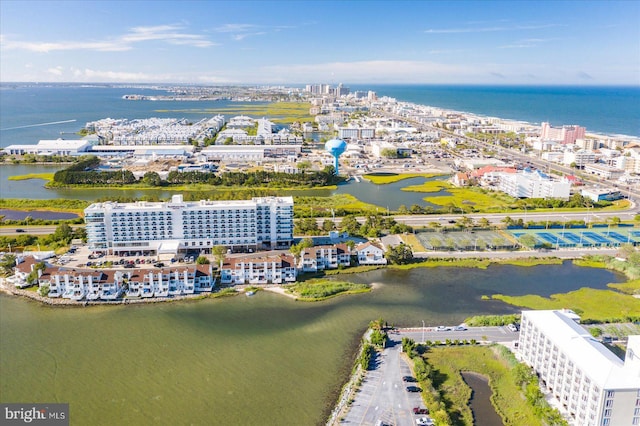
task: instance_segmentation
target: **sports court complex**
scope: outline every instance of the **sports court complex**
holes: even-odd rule
[[[513,226],[503,230],[455,230],[416,232],[416,236],[425,249],[439,251],[461,250],[465,251],[498,250],[513,250],[522,246],[519,242],[524,235],[532,235],[535,239],[535,248],[578,248],[617,247],[624,244],[640,245],[640,228],[635,228],[630,225],[622,224],[617,226],[599,225],[594,224],[590,228],[583,225],[566,226],[554,225],[549,227],[539,226],[531,226],[527,228]]]

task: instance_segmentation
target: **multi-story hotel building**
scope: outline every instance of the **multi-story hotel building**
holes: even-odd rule
[[[565,144],[573,144],[578,139],[585,139],[586,128],[576,125],[557,127],[552,126],[547,122],[543,122],[541,126],[541,138],[559,141]]]
[[[586,330],[577,323],[579,317],[570,311],[546,310],[548,311],[523,311],[518,347],[518,353],[522,360],[535,370],[544,386],[556,399],[561,407],[561,411],[573,426],[597,426],[640,425],[640,336],[630,336],[626,356],[624,362],[590,335]]]
[[[234,249],[249,250],[287,248],[293,241],[293,197],[261,197],[248,200],[184,202],[182,195],[174,195],[170,202],[148,202],[140,201],[133,203],[103,202],[90,205],[85,211],[85,219],[89,248],[95,252],[105,252],[111,254],[134,251],[147,251],[159,254],[176,254],[190,251],[207,252],[214,246],[224,246]]]

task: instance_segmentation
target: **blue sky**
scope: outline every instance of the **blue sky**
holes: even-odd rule
[[[234,84],[269,83],[273,84],[330,83],[523,84],[640,84],[640,1],[410,1],[308,1],[258,2],[240,1],[150,2],[89,1],[47,2],[1,0],[0,5],[0,81]]]

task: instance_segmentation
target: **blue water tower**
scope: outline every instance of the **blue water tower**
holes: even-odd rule
[[[325,150],[331,154],[334,158],[334,167],[336,176],[339,172],[339,166],[338,162],[339,156],[343,154],[347,148],[347,144],[344,140],[336,139],[332,139],[327,141],[325,145]]]

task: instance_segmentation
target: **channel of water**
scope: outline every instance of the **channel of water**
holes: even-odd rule
[[[435,268],[400,271],[386,269],[335,278],[380,284],[370,293],[345,296],[318,303],[305,303],[262,291],[252,297],[238,297],[138,306],[102,306],[83,308],[52,308],[18,298],[0,295],[0,333],[2,340],[0,395],[1,402],[70,402],[71,424],[111,425],[116,424],[154,425],[196,424],[217,425],[322,425],[334,405],[339,390],[350,374],[360,337],[370,321],[381,317],[398,326],[420,326],[422,319],[428,324],[458,324],[470,315],[514,313],[516,308],[495,300],[483,301],[481,295],[499,293],[516,295],[530,293],[543,295],[574,290],[581,287],[606,288],[606,283],[623,281],[624,277],[607,270],[584,268],[566,264],[530,267],[492,266],[487,269]]]
[[[474,426],[503,426],[504,424],[501,418],[497,413],[491,403],[490,399],[492,392],[486,377],[473,372],[461,372],[464,382],[472,389],[472,395],[469,404],[474,416]]]
[[[31,165],[1,165],[0,170],[0,190],[3,198],[25,198],[28,193],[28,198],[37,199],[67,199],[94,200],[107,197],[125,197],[139,199],[146,197],[155,197],[167,199],[179,191],[174,191],[162,189],[103,189],[97,190],[89,188],[74,189],[66,188],[48,189],[44,187],[45,181],[41,179],[35,179],[15,181],[8,180],[8,176],[36,173],[53,173],[63,167],[57,166]],[[416,177],[384,185],[377,185],[362,179],[358,182],[352,180],[338,185],[337,189],[329,190],[315,190],[311,189],[274,191],[275,195],[310,196],[328,197],[337,194],[350,194],[364,202],[379,206],[382,211],[388,209],[396,211],[401,204],[409,208],[414,205],[438,207],[422,199],[427,196],[447,195],[445,191],[429,194],[416,192],[402,191],[403,187],[421,184],[434,178]]]

